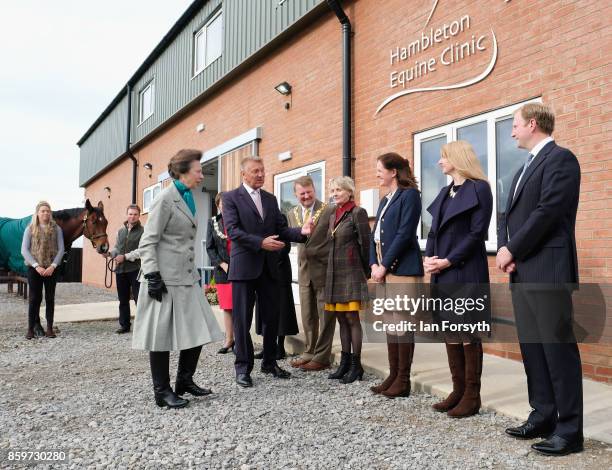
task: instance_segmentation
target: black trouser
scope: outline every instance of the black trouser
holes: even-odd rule
[[[117,292],[119,301],[119,323],[122,328],[126,329],[130,329],[131,324],[130,317],[130,292],[133,296],[135,304],[138,298],[140,284],[138,280],[138,270],[133,271],[122,273],[116,273]]]
[[[254,352],[250,332],[253,315],[253,310],[256,298],[260,308],[263,340],[263,357],[262,366],[268,367],[276,364],[276,359],[279,311],[279,285],[277,280],[271,277],[265,266],[261,275],[256,279],[244,281],[232,281],[232,297],[233,307],[232,314],[235,342],[235,369],[237,374],[251,373],[254,363]]]
[[[40,308],[42,300],[43,285],[45,292],[46,314],[47,328],[53,327],[55,290],[57,281],[56,270],[50,277],[42,277],[34,268],[30,267],[27,272],[29,291],[28,328],[33,329],[35,324],[40,324]]]
[[[553,433],[569,440],[582,439],[583,421],[582,372],[580,354],[572,332],[572,303],[571,292],[566,289],[554,289],[542,291],[521,288],[514,285],[512,296],[522,356],[527,379],[529,402],[533,410],[527,420],[535,425],[555,427]]]

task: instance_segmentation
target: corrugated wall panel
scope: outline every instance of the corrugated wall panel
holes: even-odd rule
[[[212,0],[207,2],[134,85],[132,97],[132,120],[131,143],[136,144],[190,103],[221,78],[285,30],[324,0],[288,0],[279,6],[278,0]],[[125,142],[125,124],[121,135],[114,135],[109,141],[108,128],[114,128],[113,120],[118,110],[118,106],[81,146],[81,159],[80,182],[86,181],[123,154]],[[194,35],[220,7],[223,12],[223,55],[197,75],[193,77]],[[155,84],[155,102],[154,113],[143,122],[139,122],[139,94],[152,79]],[[119,112],[123,117],[125,123],[125,112]],[[99,138],[103,133],[107,138]]]
[[[156,76],[156,98],[163,98],[163,106],[156,107],[154,115],[145,122],[134,129],[132,142],[137,143],[196,98],[209,87],[283,31],[324,0],[289,0],[279,7],[278,0],[214,0],[207,3],[151,67],[150,72]],[[193,78],[193,36],[220,7],[223,11],[224,19],[224,43],[222,56],[197,75]],[[148,83],[144,75],[135,87],[138,92]],[[138,97],[136,92],[134,98],[136,106]],[[172,76],[171,80],[163,78]]]
[[[81,185],[115,160],[116,158],[124,153],[127,134],[127,97],[125,96],[107,117],[80,147],[79,185]]]

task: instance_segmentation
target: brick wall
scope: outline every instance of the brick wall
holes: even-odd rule
[[[432,4],[431,0],[373,2],[362,0],[346,4],[346,9],[354,28],[353,52],[354,70],[354,172],[358,190],[377,187],[374,170],[376,156],[385,151],[396,151],[412,160],[414,133],[449,122],[539,96],[557,112],[556,140],[578,156],[582,170],[581,194],[576,235],[578,243],[581,282],[612,282],[612,209],[608,201],[612,195],[610,128],[611,101],[608,86],[612,72],[608,51],[612,28],[606,23],[612,12],[612,5],[600,1],[531,0],[470,0],[440,1],[427,30],[469,14],[471,28],[452,40],[460,43],[485,33],[487,50],[411,82],[410,88],[462,82],[483,70],[491,56],[491,29],[495,34],[500,48],[496,66],[485,80],[466,88],[408,95],[389,104],[379,115],[373,116],[378,105],[398,88],[389,88],[389,72],[400,67],[389,65],[390,50],[419,38]],[[295,36],[176,123],[135,151],[138,162],[154,164],[152,181],[144,169],[139,170],[138,197],[142,205],[142,189],[155,182],[173,153],[186,146],[207,150],[254,127],[262,125],[264,132],[259,151],[266,161],[266,190],[273,190],[273,175],[310,163],[326,160],[326,178],[341,174],[341,31],[337,20],[330,13]],[[86,187],[87,195],[94,200],[103,199],[114,237],[130,197],[131,162],[125,161]],[[582,345],[585,376],[612,383],[612,351],[611,346]],[[98,286],[103,284],[102,263],[85,243],[83,281]],[[521,359],[516,345],[487,346],[487,352],[515,359]],[[278,95],[273,86],[287,80],[293,87],[291,98]],[[429,48],[414,59],[436,56],[449,42]],[[492,282],[506,282],[505,276],[497,273],[490,257]],[[277,153],[290,150],[293,159],[279,163]],[[111,199],[104,198],[102,187],[112,187]],[[205,122],[206,130],[200,134],[194,130],[198,123]],[[284,102],[291,101],[291,110],[284,110]]]

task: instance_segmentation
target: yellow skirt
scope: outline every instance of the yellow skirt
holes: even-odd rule
[[[359,301],[352,301],[344,303],[339,303],[331,304],[325,303],[325,310],[329,311],[338,312],[344,312],[357,311],[361,310],[361,305]]]

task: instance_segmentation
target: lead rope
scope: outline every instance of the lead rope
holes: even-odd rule
[[[106,260],[105,279],[105,287],[107,288],[111,288],[112,286],[113,279],[112,274],[116,272],[115,263],[115,262],[114,258],[110,258]],[[110,275],[110,282],[109,279],[109,273]]]

